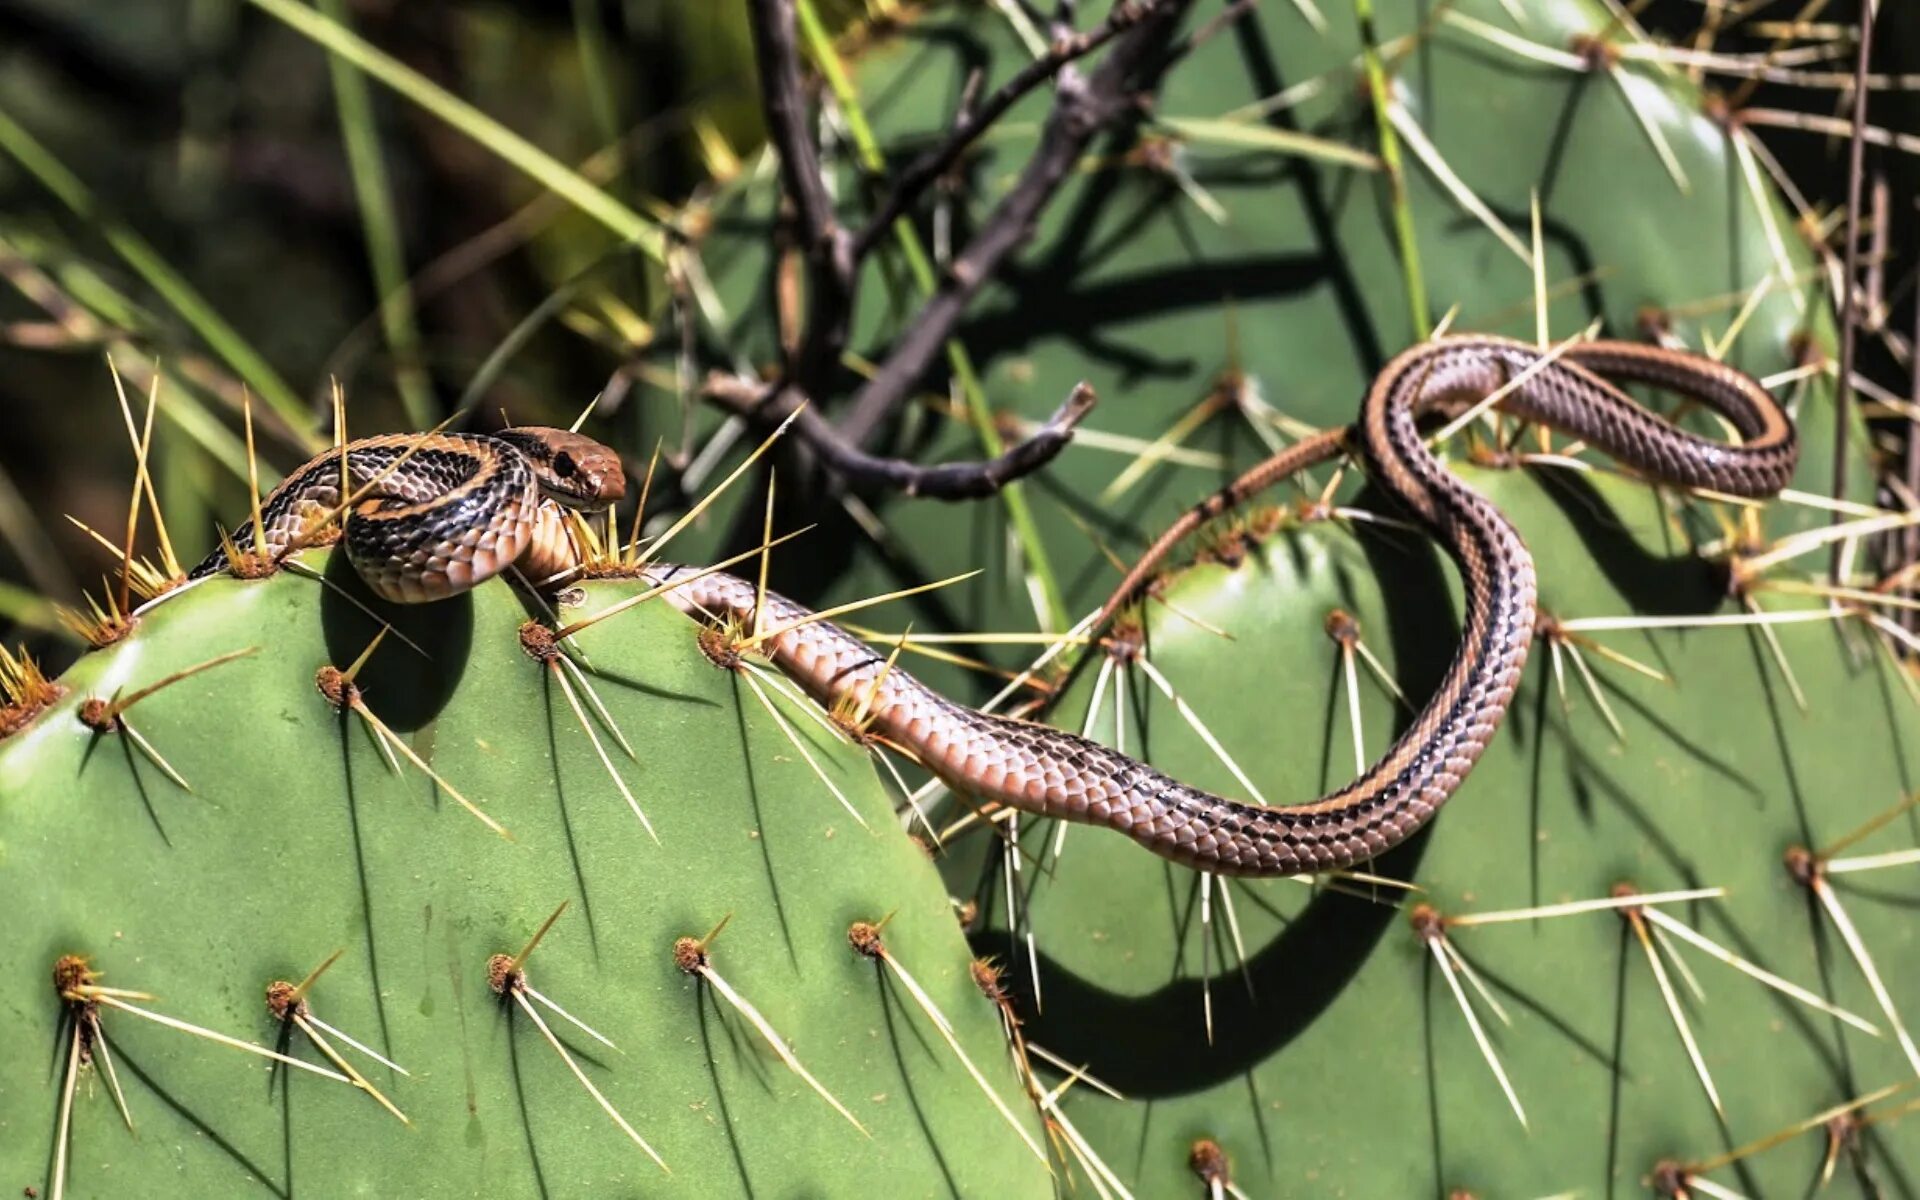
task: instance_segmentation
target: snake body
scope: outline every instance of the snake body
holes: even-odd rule
[[[397,603],[429,602],[459,593],[518,563],[529,578],[542,580],[571,566],[576,554],[557,506],[595,510],[619,501],[626,482],[618,457],[599,443],[571,431],[525,426],[492,434],[383,435],[357,440],[311,459],[277,486],[260,505],[261,544],[272,559],[308,543],[340,506],[343,472],[353,502],[343,541],[350,563],[378,596]],[[227,571],[233,564],[224,546],[217,548],[187,574],[191,580]],[[229,538],[234,548],[250,554],[256,545],[253,520],[246,521]]]
[[[886,662],[868,646],[826,621],[800,625],[808,610],[768,592],[760,626],[777,631],[761,644],[777,665],[823,705],[858,697],[879,732],[958,790],[1024,811],[1116,829],[1165,858],[1226,875],[1286,875],[1348,866],[1380,855],[1419,829],[1457,788],[1494,734],[1515,691],[1535,632],[1536,588],[1532,559],[1510,521],[1460,481],[1428,450],[1416,422],[1511,386],[1500,408],[1582,439],[1653,480],[1759,499],[1785,486],[1798,459],[1792,423],[1759,384],[1731,367],[1665,349],[1615,342],[1576,344],[1550,360],[1527,344],[1477,335],[1428,341],[1393,360],[1372,384],[1355,425],[1303,441],[1256,467],[1187,513],[1158,541],[1102,609],[1107,618],[1140,589],[1167,548],[1199,524],[1301,468],[1357,450],[1375,479],[1433,531],[1462,572],[1465,593],[1463,638],[1437,690],[1387,752],[1353,783],[1317,801],[1280,807],[1251,806],[1192,787],[1099,743],[1047,726],[980,712],[948,700]],[[538,430],[514,444],[534,482],[514,491],[500,446],[468,446],[453,453],[492,458],[453,469],[435,459],[437,498],[420,499],[406,466],[395,472],[394,496],[356,508],[346,528],[354,564],[397,599],[423,598],[481,575],[481,556],[494,571],[537,544],[534,527],[555,501],[587,507],[610,502],[557,488],[538,460],[555,452]],[[668,601],[699,620],[753,621],[757,589],[745,579],[655,563],[646,572]],[[1741,441],[1725,445],[1681,430],[1640,407],[1609,380],[1647,385],[1683,394],[1722,415]],[[276,529],[305,504],[337,504],[338,457],[323,456],[284,483],[269,500],[266,524]],[[370,476],[415,438],[361,442]],[[547,541],[545,566],[566,566],[572,544]],[[385,526],[376,535],[355,533],[363,520]],[[409,582],[424,560],[431,584]],[[500,498],[499,509],[483,509],[481,495]],[[217,554],[195,573],[220,569]]]
[[[983,801],[1118,830],[1163,857],[1223,875],[1285,875],[1349,866],[1385,852],[1420,828],[1457,788],[1494,734],[1516,689],[1534,633],[1536,585],[1532,558],[1508,519],[1449,473],[1426,447],[1416,424],[1421,415],[1487,396],[1540,363],[1541,351],[1503,338],[1448,338],[1410,350],[1389,364],[1370,389],[1356,425],[1303,443],[1260,465],[1183,518],[1156,549],[1280,479],[1355,445],[1376,479],[1433,529],[1460,569],[1465,583],[1465,626],[1458,650],[1434,696],[1381,759],[1347,787],[1311,803],[1269,808],[1246,804],[1191,787],[1102,744],[1047,726],[979,712],[948,700],[885,662],[866,645],[825,622],[796,627],[765,642],[776,664],[825,705],[859,696],[888,740],[910,748],[929,770]],[[1733,368],[1658,348],[1602,341],[1575,346],[1528,377],[1501,402],[1503,410],[1568,432],[1654,479],[1754,498],[1784,487],[1798,458],[1794,430],[1782,411],[1756,382]],[[655,567],[653,583],[688,580],[665,596],[696,618],[751,620],[756,588],[741,579],[679,567]],[[1720,412],[1744,439],[1737,447],[1696,437],[1649,413],[1608,382],[1609,378],[1675,390]],[[799,605],[769,594],[761,625],[777,628],[806,615]],[[1154,553],[1105,606],[1109,615],[1145,581]]]

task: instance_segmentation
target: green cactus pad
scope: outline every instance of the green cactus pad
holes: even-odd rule
[[[1624,735],[1616,738],[1564,648],[1565,707],[1547,646],[1539,641],[1503,730],[1431,829],[1369,869],[1421,886],[1421,895],[1349,880],[1317,894],[1295,881],[1227,882],[1244,960],[1216,889],[1202,925],[1201,877],[1146,858],[1120,836],[1070,827],[1054,859],[1055,825],[1029,825],[1022,889],[1035,958],[1010,934],[997,878],[981,887],[992,926],[977,943],[1007,956],[1030,1038],[1124,1092],[1125,1103],[1076,1088],[1066,1112],[1136,1196],[1200,1194],[1187,1156],[1201,1137],[1223,1146],[1247,1195],[1636,1196],[1660,1159],[1697,1162],[1884,1086],[1910,1091],[1916,1076],[1834,927],[1782,865],[1790,846],[1824,846],[1911,793],[1920,711],[1867,627],[1856,619],[1772,627],[1808,706],[1803,712],[1756,626],[1581,634],[1667,675],[1660,683],[1585,648],[1583,656]],[[1325,625],[1336,608],[1356,618],[1362,641],[1416,704],[1425,698],[1454,647],[1454,573],[1419,536],[1386,527],[1287,520],[1283,531],[1179,575],[1148,611],[1147,656],[1271,803],[1296,803],[1330,791],[1357,774],[1342,656]],[[1559,468],[1507,471],[1466,468],[1462,474],[1516,520],[1538,560],[1543,611],[1560,618],[1734,614],[1721,573],[1689,549],[1649,489]],[[1513,1024],[1505,1026],[1462,978],[1529,1120],[1522,1129],[1409,914],[1421,902],[1449,916],[1607,897],[1621,882],[1645,892],[1721,887],[1727,895],[1662,910],[1710,939],[1878,1025],[1878,1040],[1781,996],[1668,935],[1708,998],[1698,1001],[1674,965],[1664,966],[1725,1108],[1722,1131],[1628,922],[1608,911],[1449,931],[1449,942],[1471,961]],[[1137,666],[1118,678],[1086,670],[1054,712],[1057,723],[1079,729],[1096,687],[1103,696],[1088,728],[1181,778],[1239,797],[1247,792]],[[1920,1015],[1920,945],[1906,903],[1912,865],[1832,880],[1901,1011]],[[1747,1195],[1794,1195],[1818,1174],[1826,1143],[1817,1129],[1708,1178]],[[1411,716],[1357,659],[1360,722],[1371,758]],[[1863,1146],[1870,1176],[1893,1189],[1920,1146],[1912,1123],[1872,1127]],[[1848,854],[1910,847],[1915,827],[1904,816]],[[1763,608],[1823,615],[1816,602],[1762,592]],[[1854,1195],[1846,1158],[1836,1195]],[[1898,1109],[1899,1092],[1869,1112]]]
[[[297,981],[336,949],[346,951],[310,992],[312,1013],[405,1066],[404,1078],[359,1057],[357,1064],[414,1122],[410,1131],[358,1091],[153,1024],[105,1006],[98,1011],[138,1132],[122,1128],[97,1060],[75,1096],[68,1195],[632,1195],[833,1194],[854,1177],[889,1195],[1042,1194],[1047,1175],[889,971],[849,947],[849,924],[889,917],[883,939],[951,1021],[961,1045],[1038,1141],[999,1034],[997,1012],[969,978],[969,957],[936,872],[897,828],[869,764],[782,697],[773,700],[869,829],[841,807],[744,684],[703,657],[688,621],[658,604],[622,614],[577,635],[594,690],[637,754],[629,761],[583,696],[594,730],[660,837],[656,845],[629,810],[549,671],[523,652],[517,631],[529,613],[503,583],[421,610],[380,610],[430,658],[389,636],[357,679],[365,700],[434,770],[513,834],[498,838],[406,762],[394,776],[361,718],[337,713],[315,687],[316,668],[353,662],[377,624],[320,583],[285,572],[267,581],[212,580],[155,608],[119,645],[89,655],[62,680],[68,696],[0,746],[0,874],[9,903],[0,952],[7,1071],[0,1079],[0,1181],[47,1192],[67,1045],[50,971],[60,955],[86,955],[106,985],[154,993],[143,1006],[269,1047],[283,1037],[263,998],[270,981]],[[515,953],[562,900],[571,905],[524,967],[529,984],[620,1046],[617,1054],[542,1009],[599,1088],[673,1170],[665,1175],[600,1110],[528,1019],[488,989],[488,957]],[[731,914],[710,961],[873,1136],[863,1136],[781,1063],[740,1013],[675,966],[675,939],[701,936]],[[75,716],[84,700],[136,689],[220,653],[259,648],[138,702],[124,716],[196,789],[185,794],[120,733],[95,734]],[[573,620],[635,590],[635,584],[599,583]],[[288,1052],[325,1064],[297,1032]]]

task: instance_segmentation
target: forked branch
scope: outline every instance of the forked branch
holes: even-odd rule
[[[959,116],[948,135],[902,171],[872,218],[854,240],[854,258],[861,260],[886,236],[896,219],[906,214],[931,184],[952,167],[969,145],[1022,99],[1049,80],[1060,74],[1068,65],[1102,47],[1119,34],[1170,8],[1178,0],[1123,0],[1097,29],[1083,33],[1067,32],[1053,40],[1046,53],[1028,63],[982,101]]]
[[[937,291],[920,310],[877,373],[858,393],[839,431],[850,445],[861,446],[902,402],[948,340],[978,289],[994,276],[1008,256],[1030,236],[1038,220],[1097,134],[1137,107],[1136,99],[1161,61],[1173,31],[1193,0],[1149,0],[1119,4],[1116,11],[1126,23],[1112,35],[1112,47],[1089,77],[1083,77],[1066,61],[1057,68],[1056,101],[1042,129],[1039,144],[1010,193],[998,204],[966,247],[952,262]]]
[[[1027,237],[1095,136],[1137,108],[1137,99],[1167,61],[1173,31],[1193,0],[1119,0],[1099,27],[1083,34],[1056,20],[1052,47],[976,105],[966,106],[950,135],[902,173],[858,237],[839,224],[811,130],[795,28],[795,0],[749,0],[748,11],[759,69],[766,124],[806,264],[806,321],[798,346],[778,378],[766,384],[716,375],[704,390],[708,400],[764,423],[800,413],[792,429],[847,484],[952,500],[983,497],[1056,457],[1094,400],[1084,385],[1034,434],[992,460],[924,466],[869,454],[862,448],[881,423],[900,406],[954,330],[975,294]],[[824,396],[846,347],[861,263],[890,229],[987,128],[1049,79],[1055,82],[1055,99],[1036,150],[1013,187],[960,253],[837,429],[817,408],[800,409],[803,398]],[[1111,47],[1090,76],[1082,77],[1073,64],[1102,47]]]
[[[834,427],[813,408],[799,409],[800,395],[792,389],[776,389],[771,393],[759,382],[717,373],[709,377],[703,395],[729,410],[765,423],[778,423],[794,415],[790,433],[805,442],[842,480],[855,489],[891,489],[908,495],[951,501],[977,499],[992,495],[1005,485],[1048,464],[1067,445],[1074,429],[1097,402],[1091,386],[1082,381],[1041,427],[999,456],[985,460],[923,465],[903,459],[872,455],[846,441]]]

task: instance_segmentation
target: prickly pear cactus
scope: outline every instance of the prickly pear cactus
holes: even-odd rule
[[[1830,848],[1913,792],[1909,750],[1920,730],[1911,684],[1858,615],[1834,618],[1815,601],[1757,592],[1783,625],[1739,625],[1743,609],[1725,600],[1726,577],[1679,538],[1662,502],[1642,487],[1583,474],[1467,469],[1467,477],[1515,519],[1539,560],[1543,610],[1562,625],[1542,639],[1502,733],[1430,832],[1369,868],[1387,880],[1225,881],[1136,860],[1120,838],[1031,826],[1011,921],[997,877],[978,887],[992,919],[978,941],[1006,957],[1030,1038],[1120,1090],[1126,1102],[1076,1088],[1065,1112],[1136,1195],[1181,1194],[1196,1146],[1219,1146],[1247,1195],[1639,1195],[1672,1162],[1743,1195],[1794,1194],[1822,1174],[1829,1132],[1820,1126],[1727,1167],[1705,1170],[1721,1153],[1865,1096],[1872,1124],[1841,1133],[1839,1196],[1894,1185],[1915,1152],[1914,1129],[1890,1124],[1919,1069],[1826,906],[1845,913],[1898,1012],[1912,1012],[1919,948],[1895,872],[1823,877],[1824,902],[1784,861],[1792,847]],[[1385,682],[1418,701],[1452,653],[1451,572],[1418,542],[1365,523],[1300,517],[1289,508],[1225,533],[1150,606],[1138,662],[1083,673],[1052,714],[1218,791],[1294,801],[1339,787],[1411,717]],[[1627,888],[1684,897],[1645,912],[1556,910]],[[1914,828],[1905,818],[1836,854],[1843,860],[1911,847]],[[1719,961],[1726,953],[1802,987],[1791,996]],[[1161,677],[1233,761],[1237,776],[1158,686]]]
[[[1538,559],[1547,624],[1503,732],[1432,830],[1361,875],[1227,884],[1153,859],[1112,833],[1006,821],[1017,847],[951,830],[937,876],[858,757],[760,677],[715,670],[683,619],[644,605],[578,635],[579,675],[520,632],[530,614],[504,586],[413,614],[345,681],[378,624],[310,579],[220,580],[167,603],[63,677],[56,702],[0,719],[0,868],[15,915],[0,935],[11,1072],[0,1078],[0,1179],[82,1195],[381,1192],[1206,1196],[1908,1194],[1917,1135],[1899,1122],[1920,1062],[1899,1016],[1919,1003],[1920,953],[1896,880],[1910,865],[1914,683],[1870,594],[1818,595],[1829,512],[1792,499],[1749,510],[1661,492],[1581,466],[1576,449],[1506,430],[1500,444],[1449,442],[1454,463],[1518,523]],[[1373,368],[1418,336],[1408,292],[1465,328],[1565,338],[1594,321],[1715,348],[1790,394],[1806,435],[1800,491],[1827,494],[1831,443],[1817,274],[1738,138],[1679,74],[1623,59],[1620,21],[1587,0],[1380,4],[1376,24],[1407,189],[1386,188],[1353,14],[1270,3],[1212,35],[1169,73],[1137,131],[1101,145],[959,329],[995,405],[1037,419],[1085,377],[1104,399],[1074,448],[1023,488],[1064,609],[1084,612],[1112,582],[1104,546],[1124,553],[1281,438],[1348,420]],[[1290,804],[1340,785],[1423,701],[1456,636],[1452,570],[1348,473],[1228,521],[1057,688],[1049,715],[1214,790]],[[824,603],[985,566],[980,579],[917,610],[923,631],[1059,629],[997,501],[961,508],[873,498],[884,538],[831,524],[776,569],[787,590]],[[1026,58],[998,7],[956,5],[863,44],[853,79],[890,162],[944,129],[975,65],[1000,79]],[[776,262],[765,253],[772,173],[745,173],[694,229],[728,323],[705,349],[725,369],[777,357]],[[324,1018],[412,1073],[350,1057],[413,1130],[367,1092],[144,1020],[131,1003],[332,1069],[302,1022]],[[1018,168],[1041,94],[967,159],[943,221],[964,236]],[[877,360],[917,301],[907,276],[873,269],[854,347]],[[973,453],[973,433],[927,404],[889,434],[923,460]],[[720,503],[707,548],[761,531],[759,507]],[[594,582],[564,623],[611,604],[634,586]],[[1393,231],[1404,215],[1423,270],[1414,285]],[[563,899],[570,905],[523,963],[515,959]],[[555,1052],[539,1014],[608,1107]]]
[[[1835,1193],[1901,1188],[1915,1147],[1897,1118],[1920,1064],[1894,1018],[1919,1003],[1920,951],[1899,900],[1916,827],[1899,809],[1912,790],[1913,676],[1871,595],[1822,608],[1830,513],[1794,499],[1747,511],[1663,494],[1561,461],[1566,447],[1508,429],[1500,452],[1462,436],[1451,457],[1517,521],[1536,554],[1550,618],[1504,731],[1430,836],[1378,866],[1387,879],[1224,884],[1141,857],[1125,839],[1022,820],[1020,854],[984,843],[950,849],[946,877],[983,912],[975,946],[1001,959],[1031,1040],[1116,1087],[1124,1100],[1078,1084],[1062,1102],[1096,1186],[1161,1197],[1232,1183],[1251,1195],[1793,1194],[1830,1175]],[[1076,445],[1024,492],[1068,614],[1084,613],[1115,581],[1110,564],[1283,438],[1350,420],[1372,369],[1416,336],[1393,225],[1400,208],[1378,175],[1298,138],[1379,151],[1352,12],[1327,11],[1327,28],[1276,3],[1221,32],[1166,77],[1137,136],[1100,146],[959,330],[1010,435],[1087,378],[1103,398]],[[1590,324],[1715,352],[1774,382],[1802,424],[1801,493],[1831,494],[1831,336],[1812,254],[1764,179],[1752,138],[1598,4],[1377,6],[1425,307],[1463,329],[1563,338]],[[1339,786],[1409,718],[1366,660],[1418,705],[1453,649],[1452,570],[1383,502],[1323,474],[1202,540],[1202,566],[1173,578],[1113,654],[1087,656],[1048,716],[1227,794],[1298,803]],[[919,613],[923,628],[1046,629],[1017,530],[996,505],[953,508],[879,499],[886,540],[850,533],[813,583],[822,602],[991,562],[997,569]],[[999,19],[979,14],[916,24],[861,56],[858,94],[891,162],[908,161],[943,130],[977,66],[992,84],[1028,56]],[[1003,193],[1030,146],[1012,129],[967,160],[945,202],[957,245]],[[978,453],[972,432],[932,401],[903,417],[891,445],[930,460]],[[874,284],[864,356],[880,360],[913,298]],[[1729,954],[1846,1011],[1845,1020],[1717,959]],[[1475,916],[1578,902],[1617,905],[1477,926]],[[771,358],[775,333],[743,299],[742,343]],[[1615,888],[1697,894],[1672,906],[1619,908]],[[738,264],[734,287],[767,289],[764,257]],[[1842,861],[1840,874],[1808,874],[1799,847]],[[983,696],[997,684],[951,671],[948,686]],[[1898,520],[1853,507],[1841,521]],[[1530,207],[1541,208],[1537,278]],[[1780,1145],[1720,1160],[1774,1134]],[[1856,459],[1854,501],[1872,473]]]
[[[348,683],[341,680],[380,625],[319,581],[285,571],[267,580],[215,579],[156,606],[116,645],[92,653],[58,682],[65,694],[0,743],[0,850],[9,917],[1,937],[9,1070],[0,1084],[0,1176],[11,1189],[47,1188],[71,1102],[66,1195],[723,1195],[765,1190],[831,1194],[856,1177],[893,1195],[1044,1193],[1038,1122],[1025,1103],[938,877],[922,852],[897,832],[870,764],[777,688],[714,668],[685,618],[652,604],[619,614],[571,639],[580,669],[522,646],[528,612],[502,582],[426,610],[391,609],[351,592],[396,627]],[[302,1024],[268,1009],[269,984],[298,982],[339,951],[300,1001],[330,1042],[411,1125],[358,1088],[143,1019],[127,1003],[337,1072]],[[895,970],[849,944],[850,926],[884,921],[879,943],[948,1021],[951,1044]],[[55,962],[81,955],[100,985],[153,996],[56,992]],[[102,717],[89,703],[127,699],[181,670],[250,649]],[[638,586],[596,582],[562,620],[582,620]],[[491,958],[517,954],[562,901],[569,907],[511,978]],[[751,1007],[822,1090],[785,1064],[735,996]],[[407,1073],[344,1045],[337,1028]],[[730,917],[702,955],[679,939],[701,939]],[[64,1079],[77,1045],[77,1092]],[[563,1062],[537,1015],[583,1075]],[[342,560],[332,582],[354,587]]]

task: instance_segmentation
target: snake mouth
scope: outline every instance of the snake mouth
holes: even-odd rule
[[[605,489],[598,489],[592,494],[584,495],[550,486],[543,483],[540,487],[541,496],[566,508],[585,513],[592,513],[602,511],[618,501],[624,493],[624,485],[611,496],[605,494]]]

